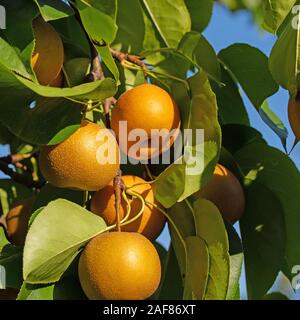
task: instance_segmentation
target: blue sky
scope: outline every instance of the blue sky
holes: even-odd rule
[[[226,9],[218,5],[215,5],[212,21],[204,34],[213,46],[217,52],[236,42],[243,43],[247,43],[258,48],[268,55],[270,52],[276,39],[273,35],[263,32],[252,22],[250,14],[244,11],[233,14]],[[279,139],[271,129],[263,122],[255,109],[243,93],[243,97],[249,114],[252,126],[262,132],[269,144],[278,148],[283,151],[281,143]],[[277,94],[271,97],[269,101],[272,109],[277,113],[286,126],[289,132],[288,146],[292,146],[294,139],[288,122],[287,113],[287,109],[288,95],[286,91],[280,90]],[[169,236],[166,228],[158,240],[167,248],[169,241]],[[299,159],[300,151],[300,144],[294,150],[291,156],[299,168],[300,163]],[[241,282],[242,297],[245,298],[245,282],[243,276]],[[7,147],[0,147],[0,156],[9,153]],[[0,177],[4,176],[0,172]],[[289,289],[286,293],[291,293]],[[279,281],[285,281],[281,279]]]

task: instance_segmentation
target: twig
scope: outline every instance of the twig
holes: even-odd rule
[[[82,28],[85,34],[88,41],[89,41],[91,56],[91,67],[90,72],[86,77],[85,82],[92,82],[105,79],[105,77],[102,66],[99,54],[93,42],[89,36],[89,35],[85,29],[83,24],[78,10],[74,3],[70,3],[72,7],[75,12],[75,17],[78,22]],[[111,97],[104,100],[103,103],[106,122],[106,127],[110,129],[110,121],[109,112],[112,106],[116,103],[116,99],[113,97]]]
[[[114,49],[110,48],[110,51],[114,59],[118,60],[121,64],[124,61],[128,61],[142,68],[145,77],[147,76],[148,70],[147,66],[138,56],[122,52],[118,51]]]
[[[116,221],[116,227],[118,232],[122,231],[121,230],[121,222],[120,213],[121,199],[121,195],[124,188],[123,182],[122,179],[122,172],[120,169],[114,179],[114,183],[115,201],[115,207],[117,220]]]
[[[9,176],[12,180],[16,182],[24,185],[28,187],[29,188],[35,188],[40,189],[43,185],[43,183],[36,181],[32,179],[31,175],[27,174],[23,174],[16,172],[8,166],[11,164],[1,160],[0,160],[0,171]]]

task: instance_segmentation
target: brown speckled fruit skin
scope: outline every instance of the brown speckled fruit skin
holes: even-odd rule
[[[28,224],[32,211],[31,212],[32,206],[35,200],[35,197],[31,197],[24,200],[19,201],[15,203],[6,216],[7,234],[8,238],[12,244],[20,246],[24,246],[26,236],[28,229]]]
[[[116,175],[119,169],[119,148],[115,139],[108,130],[88,121],[84,121],[79,129],[67,139],[63,142],[54,146],[45,146],[41,148],[40,153],[39,162],[41,171],[45,179],[53,185],[57,187],[74,189],[79,190],[96,191],[107,185]],[[112,143],[109,147],[116,159],[115,163],[100,164],[97,160],[97,152],[103,145],[103,141],[96,141],[99,136],[99,132],[102,136],[109,134],[112,138]]]
[[[176,128],[176,133],[174,139],[171,139],[170,144],[171,146],[178,135],[181,122],[179,110],[175,102],[168,92],[155,85],[149,84],[142,84],[131,89],[122,94],[118,100],[116,106],[112,111],[111,126],[120,142],[119,131],[119,121],[127,121],[128,132],[134,129],[144,129],[146,132],[150,140],[152,129],[166,129],[170,131]],[[165,141],[158,151],[154,148],[150,148],[150,143],[143,147],[141,159],[152,158],[167,150],[166,142]],[[123,152],[127,153],[131,157],[135,159],[139,158],[128,152],[130,148],[136,142],[127,141],[128,145],[127,151],[121,144],[120,146]]]
[[[243,189],[240,183],[230,170],[219,164],[218,164],[215,169],[214,173],[211,179],[205,187],[194,195],[195,198],[203,198],[209,200],[215,204],[218,208],[224,219],[229,222],[234,223],[241,219],[243,215],[245,208],[245,197]]]
[[[142,216],[134,222],[122,227],[122,231],[133,232],[137,232],[142,234],[150,240],[155,240],[160,234],[165,226],[166,220],[165,216],[157,209],[151,205],[146,205]],[[91,211],[104,219],[108,225],[112,225],[116,223],[115,197],[113,184],[111,183],[97,192],[96,192],[91,201]],[[151,185],[141,178],[136,176],[126,175],[122,177],[126,187],[130,187],[136,184],[143,184],[133,187],[131,190],[139,194],[146,200],[157,205],[159,205],[157,201],[155,200],[153,191]],[[137,199],[133,199],[131,203],[131,212],[128,220],[137,215],[141,208],[141,202]],[[122,199],[120,210],[120,218],[122,219],[125,215],[127,211],[127,207],[126,202]]]
[[[295,136],[298,142],[299,140],[300,142],[300,102],[291,99],[289,100],[288,109],[288,116],[290,125]]]
[[[158,254],[154,246],[150,241],[138,233],[116,232],[110,232],[98,236],[91,240],[82,253],[79,262],[79,277],[81,285],[87,297],[91,300],[143,300],[148,298],[155,292],[159,285],[161,277],[161,266]]]

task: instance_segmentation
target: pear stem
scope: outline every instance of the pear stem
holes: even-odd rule
[[[115,201],[116,218],[116,228],[118,232],[121,232],[121,224],[120,211],[121,201],[121,197],[123,186],[122,176],[122,172],[120,169],[114,179],[114,183]]]

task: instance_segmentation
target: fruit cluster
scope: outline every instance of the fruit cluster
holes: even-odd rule
[[[111,115],[111,126],[115,135],[108,129],[84,119],[79,129],[64,141],[54,146],[43,146],[40,151],[39,166],[44,178],[51,184],[57,187],[88,191],[93,193],[90,203],[90,210],[103,218],[108,226],[116,226],[111,232],[102,234],[91,240],[81,253],[78,270],[80,282],[84,292],[89,299],[147,299],[154,293],[160,284],[161,268],[159,256],[152,242],[159,236],[165,226],[166,220],[160,205],[155,198],[151,183],[137,176],[127,175],[122,177],[123,184],[122,188],[124,196],[121,201],[119,210],[116,210],[116,197],[114,179],[120,169],[120,151],[131,157],[136,157],[129,152],[131,144],[127,143],[128,148],[120,150],[119,124],[123,121],[127,122],[128,130],[139,128],[150,134],[152,129],[179,130],[181,125],[180,112],[173,98],[166,91],[155,85],[143,84],[121,94]],[[34,21],[33,26],[36,42],[34,53],[32,57],[32,67],[40,84],[61,87],[63,80],[62,68],[64,57],[62,41],[51,25],[39,18]],[[219,209],[225,219],[233,223],[240,219],[243,213],[245,202],[243,190],[237,178],[227,169],[221,165],[217,165],[213,177],[204,188],[191,197],[196,198],[205,198],[213,202]],[[24,245],[34,197],[15,204],[6,217],[8,237],[13,244]],[[97,150],[104,146],[106,136],[110,136],[108,149],[114,153],[116,162],[103,164],[97,157]],[[138,151],[143,159],[159,155],[165,152],[164,143],[157,149],[151,148],[147,140],[145,146]],[[49,70],[47,61],[51,61],[52,68]]]

